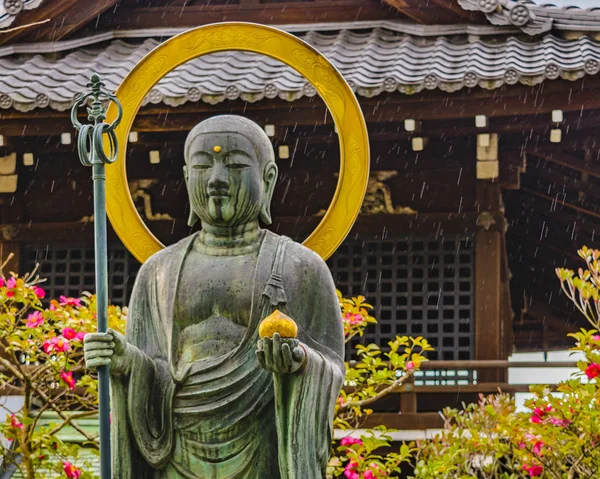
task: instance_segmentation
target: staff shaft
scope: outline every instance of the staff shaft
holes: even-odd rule
[[[93,171],[94,199],[95,260],[98,332],[106,332],[108,325],[108,278],[107,255],[107,232],[105,182],[105,165],[96,158],[92,161]],[[102,366],[98,368],[99,380],[99,411],[101,479],[111,479],[110,411],[109,376],[109,366]]]

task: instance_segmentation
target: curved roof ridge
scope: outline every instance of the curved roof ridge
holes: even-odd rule
[[[511,26],[519,28],[524,32],[531,35],[535,35],[555,30],[593,32],[600,31],[600,8],[596,6],[591,7],[565,6],[557,6],[550,1],[541,3],[530,0],[458,0],[459,5],[465,10],[481,12],[485,14],[489,22],[498,26]]]

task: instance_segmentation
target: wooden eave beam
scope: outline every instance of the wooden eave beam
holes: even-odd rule
[[[24,25],[43,21],[50,18],[51,22],[60,22],[64,15],[73,5],[79,3],[78,0],[47,0],[41,4],[38,8],[22,13],[18,18],[19,25]],[[47,24],[43,24],[38,27],[32,27],[34,30],[27,28],[6,33],[0,34],[0,45],[4,45],[31,34],[37,29],[42,27]],[[87,3],[88,0],[82,0]]]
[[[417,0],[384,0],[384,2],[394,8],[402,14],[421,24],[448,24],[457,23],[456,15],[449,9],[443,8],[436,2]]]
[[[450,12],[463,21],[467,21],[485,24],[487,19],[485,15],[480,12],[470,11],[464,9],[458,4],[456,0],[428,0],[432,3],[439,6],[444,9]]]
[[[49,42],[58,41],[70,35],[107,10],[117,4],[119,0],[87,0],[79,2],[63,14],[55,18],[49,23],[42,26],[31,33],[22,37],[21,41],[32,42]]]
[[[296,24],[379,20],[403,18],[401,14],[375,0],[332,0],[327,2],[255,4],[242,3],[238,5],[201,5],[154,7],[135,7],[121,6],[114,13],[101,15],[97,23],[88,26],[87,31],[92,32],[119,29],[163,28],[166,24],[172,28],[186,28],[224,21],[242,21],[266,24]]]
[[[414,20],[420,23],[433,24],[445,24],[460,23],[466,21],[482,24],[486,24],[486,17],[482,13],[464,10],[455,0],[384,0],[385,3],[395,8],[402,13],[410,17]]]

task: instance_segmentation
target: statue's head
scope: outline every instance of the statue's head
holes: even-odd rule
[[[188,190],[191,210],[189,224],[193,225],[199,218],[204,223],[216,226],[234,227],[260,218],[266,225],[271,223],[270,205],[277,177],[277,168],[273,149],[270,139],[259,125],[243,117],[232,115],[221,115],[206,120],[193,127],[186,140],[184,150],[185,161],[184,174]]]

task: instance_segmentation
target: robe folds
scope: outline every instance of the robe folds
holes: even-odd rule
[[[180,334],[177,317],[183,306],[176,303],[178,286],[183,265],[195,238],[195,234],[152,256],[142,267],[136,280],[130,304],[125,337],[134,351],[130,376],[111,376],[113,477],[123,479],[324,479],[331,442],[333,411],[345,374],[343,329],[340,309],[331,275],[326,265],[317,254],[285,237],[266,231],[261,244],[254,275],[250,321],[244,338],[237,348],[224,355],[192,362],[181,361]],[[259,322],[277,308],[294,319],[298,325],[298,338],[307,353],[306,364],[293,374],[273,374],[261,368],[256,357]]]

